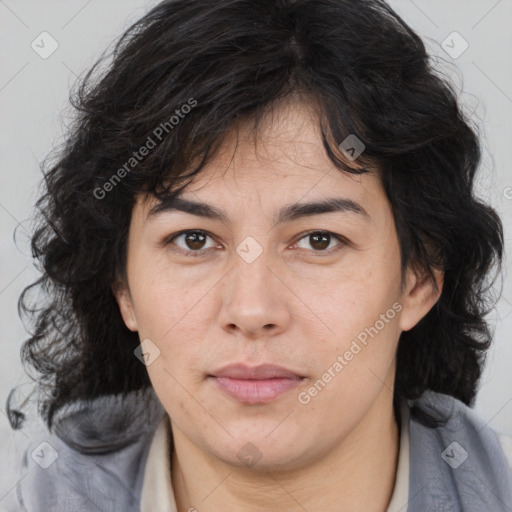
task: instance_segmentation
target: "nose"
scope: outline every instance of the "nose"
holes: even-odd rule
[[[280,275],[279,268],[264,251],[254,261],[249,262],[235,253],[233,266],[223,280],[220,290],[222,303],[219,315],[220,326],[230,334],[234,334],[238,332],[241,337],[254,340],[276,335],[288,329],[291,320],[290,305],[290,299],[293,295],[286,285],[285,275]]]

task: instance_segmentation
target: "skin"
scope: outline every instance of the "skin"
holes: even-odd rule
[[[172,483],[178,510],[245,511],[310,510],[383,512],[393,493],[397,466],[399,435],[392,404],[397,343],[401,332],[412,328],[433,307],[442,290],[442,274],[436,273],[439,291],[423,276],[409,269],[401,288],[400,251],[391,206],[375,173],[357,176],[338,170],[323,151],[317,119],[308,103],[288,99],[263,120],[256,145],[249,124],[229,134],[219,153],[187,188],[182,197],[215,205],[229,216],[228,223],[171,210],[155,216],[147,216],[156,199],[140,196],[133,210],[128,240],[127,281],[118,284],[115,293],[126,326],[157,346],[161,353],[147,368],[152,385],[170,417],[174,446],[171,457]],[[228,363],[241,362],[251,366],[270,362],[292,369],[305,377],[298,387],[263,405],[245,404],[225,395],[207,376]],[[402,308],[307,405],[299,402],[298,393],[306,391],[348,350],[358,334],[371,326],[397,302]],[[360,203],[369,217],[351,212],[332,212],[303,217],[284,224],[273,224],[274,212],[290,203],[311,201],[340,196]],[[263,252],[250,264],[235,251],[248,235],[255,239]],[[185,229],[205,231],[209,236],[201,243],[188,243],[184,235],[169,241],[170,236]],[[250,441],[261,458],[250,468],[237,454]],[[333,237],[323,247],[306,233],[313,231],[328,231],[346,238],[346,243]],[[184,255],[185,250],[202,251],[198,257]]]

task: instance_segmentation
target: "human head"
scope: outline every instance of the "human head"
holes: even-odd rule
[[[478,138],[458,106],[454,91],[433,69],[422,42],[384,1],[266,1],[258,3],[222,0],[214,3],[195,1],[162,2],[124,34],[114,52],[112,64],[95,80],[99,65],[87,75],[73,100],[79,114],[66,148],[45,175],[46,190],[37,205],[44,215],[33,239],[34,254],[42,263],[43,276],[37,284],[48,292],[48,302],[36,312],[34,334],[23,347],[24,358],[42,372],[41,382],[51,383],[54,395],[43,407],[48,419],[59,406],[74,399],[149,387],[148,371],[132,353],[141,341],[123,322],[112,288],[124,277],[130,219],[138,194],[148,192],[158,198],[166,196],[165,185],[187,185],[177,176],[193,176],[212,160],[236,122],[253,121],[255,131],[271,105],[297,92],[316,109],[326,154],[344,173],[355,176],[367,169],[378,169],[393,215],[400,251],[402,277],[409,267],[434,279],[434,269],[444,270],[443,290],[436,305],[417,325],[399,336],[395,395],[416,398],[426,389],[444,392],[469,403],[474,397],[485,349],[489,346],[490,336],[485,319],[485,280],[493,262],[502,256],[502,228],[494,211],[476,199],[473,187],[480,156]],[[352,133],[366,146],[353,165],[337,148]],[[148,147],[147,155],[133,158],[133,152]],[[21,308],[31,309],[25,293]],[[156,144],[149,149],[148,137]]]

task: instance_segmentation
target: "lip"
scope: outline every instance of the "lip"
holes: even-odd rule
[[[302,378],[302,376],[294,371],[278,365],[270,364],[263,364],[253,367],[239,363],[227,365],[218,370],[213,372],[211,376],[218,377],[223,377],[235,379],[249,380],[260,380],[276,378]]]
[[[280,366],[268,364],[260,365],[256,367],[251,367],[241,364],[234,364],[223,367],[209,376],[218,388],[232,398],[244,404],[264,404],[275,400],[283,394],[297,387],[302,381],[305,378],[291,370]]]

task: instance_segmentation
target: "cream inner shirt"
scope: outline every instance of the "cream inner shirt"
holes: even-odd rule
[[[168,434],[170,430],[169,416],[165,415],[154,434],[147,459],[141,497],[141,512],[177,512],[176,504],[172,487],[169,443]],[[401,408],[401,431],[398,463],[394,489],[391,500],[386,512],[403,512],[408,502],[409,472],[409,409],[404,401]],[[512,438],[500,435],[500,440],[512,470]]]

